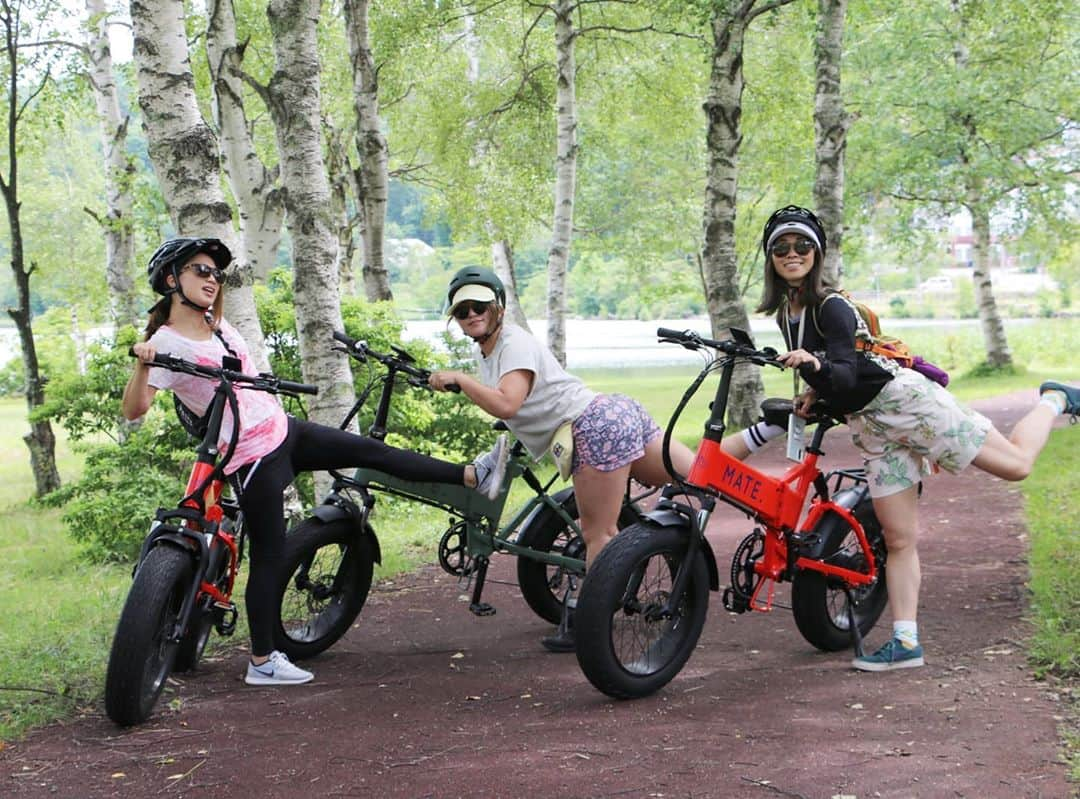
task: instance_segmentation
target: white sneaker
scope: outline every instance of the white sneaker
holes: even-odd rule
[[[509,447],[507,437],[505,433],[499,435],[493,448],[476,459],[473,463],[476,471],[477,483],[476,490],[491,500],[496,499],[501,491],[505,475],[509,453]]]
[[[313,679],[314,675],[310,672],[295,666],[284,653],[275,650],[270,655],[268,660],[262,664],[256,665],[249,661],[245,678],[245,683],[249,685],[297,685],[309,682]]]

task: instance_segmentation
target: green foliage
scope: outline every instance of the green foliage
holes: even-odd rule
[[[86,459],[83,475],[41,500],[48,506],[63,507],[63,518],[72,537],[81,544],[85,556],[92,562],[129,561],[134,558],[156,508],[178,498],[195,447],[174,417],[171,395],[163,391],[141,424],[134,426],[121,421],[120,404],[123,388],[131,374],[132,360],[126,352],[137,336],[133,329],[127,328],[113,347],[97,346],[91,351],[85,376],[71,370],[49,383],[46,403],[37,409],[34,416],[60,424]]]

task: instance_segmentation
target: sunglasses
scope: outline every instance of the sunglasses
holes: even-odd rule
[[[201,263],[188,265],[187,269],[193,272],[200,278],[204,279],[212,276],[216,282],[220,285],[224,284],[225,275],[224,270]]]
[[[814,248],[813,243],[809,240],[804,238],[800,238],[792,245],[787,242],[777,242],[772,246],[770,251],[773,256],[780,257],[786,256],[793,247],[796,253],[801,256],[809,254]]]
[[[490,301],[486,302],[476,301],[463,301],[454,308],[452,313],[455,318],[459,320],[464,320],[472,313],[479,315],[485,314],[491,305]]]

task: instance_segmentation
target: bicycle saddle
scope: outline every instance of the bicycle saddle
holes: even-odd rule
[[[772,425],[787,428],[788,424],[788,419],[793,410],[793,402],[791,399],[779,398],[767,398],[761,404],[762,417],[764,421]]]

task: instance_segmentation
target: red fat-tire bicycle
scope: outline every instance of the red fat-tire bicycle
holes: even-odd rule
[[[732,376],[737,362],[782,367],[773,349],[757,350],[747,333],[733,329],[730,340],[709,340],[694,333],[660,328],[658,338],[706,354],[706,364],[674,412],[664,437],[664,465],[674,475],[668,446],[678,416],[708,375],[721,373],[704,436],[689,475],[666,487],[654,510],[615,537],[597,557],[584,581],[574,620],[579,664],[592,685],[614,698],[638,698],[657,691],[677,675],[691,655],[703,630],[710,591],[719,591],[719,569],[704,531],[718,499],[753,517],[758,526],[736,548],[722,602],[729,612],[772,611],[776,583],[791,581],[791,606],[798,630],[810,644],[829,652],[852,646],[861,654],[861,639],[876,623],[887,603],[885,576],[886,547],[861,468],[822,473],[818,467],[823,437],[838,422],[819,406],[814,434],[801,460],[779,477],[770,476],[722,451],[721,443]],[[763,406],[767,420],[786,425],[792,402],[769,400]]]
[[[235,500],[221,495],[225,486],[224,469],[237,446],[237,425],[224,455],[217,450],[224,409],[230,407],[234,419],[239,418],[234,387],[292,396],[317,393],[315,387],[265,375],[243,375],[239,360],[227,356],[220,367],[207,367],[159,352],[152,365],[218,381],[208,412],[199,426],[202,438],[184,496],[176,508],[159,508],[141,549],[131,584],[114,636],[106,674],[105,701],[107,716],[118,724],[128,726],[144,722],[150,715],[171,673],[194,669],[214,628],[223,636],[235,632],[237,610],[231,596],[244,549],[244,519]]]

